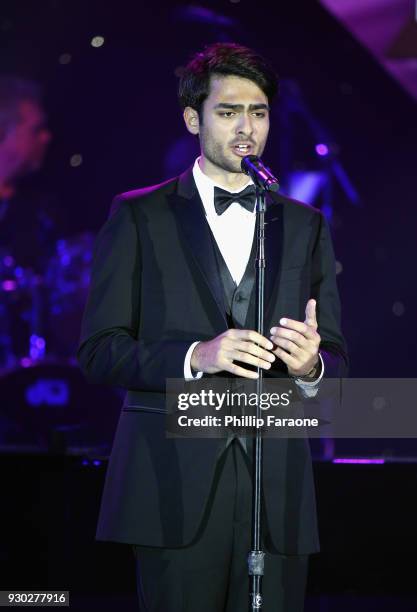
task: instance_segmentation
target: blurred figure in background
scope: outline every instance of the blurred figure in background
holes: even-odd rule
[[[68,237],[68,218],[60,196],[49,192],[50,177],[36,176],[43,166],[52,135],[48,127],[40,86],[35,82],[14,76],[0,76],[0,398],[0,445],[35,444],[43,448],[55,441],[55,428],[65,426],[69,432],[65,444],[90,447],[110,442],[115,423],[110,410],[108,419],[95,419],[91,427],[87,426],[85,416],[79,416],[80,403],[77,397],[85,397],[85,383],[71,361],[75,356],[83,308],[87,293],[93,236],[87,232]],[[57,413],[50,406],[60,406]]]
[[[19,365],[21,358],[30,354],[31,338],[44,335],[47,306],[43,279],[49,260],[54,252],[58,234],[54,211],[58,208],[51,204],[51,197],[40,193],[24,180],[42,168],[52,135],[47,126],[40,85],[35,82],[11,75],[0,75],[0,279],[1,283],[0,302],[0,367],[7,369]],[[38,356],[44,355],[44,344],[41,340],[42,346]]]
[[[28,266],[40,269],[52,245],[49,239],[53,226],[52,219],[38,202],[25,195],[20,188],[19,181],[24,177],[41,169],[52,134],[46,125],[46,115],[43,108],[41,90],[37,83],[14,76],[0,76],[0,249],[10,257],[20,266]]]

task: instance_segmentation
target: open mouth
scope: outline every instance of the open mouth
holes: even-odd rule
[[[253,145],[246,143],[240,143],[233,146],[232,149],[238,156],[243,157],[247,155],[253,154]]]

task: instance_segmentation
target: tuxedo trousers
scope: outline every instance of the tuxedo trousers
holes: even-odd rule
[[[247,565],[247,556],[251,546],[252,481],[251,461],[236,437],[222,453],[218,461],[209,497],[199,529],[191,544],[185,547],[172,549],[144,546],[133,546],[136,563],[137,588],[140,612],[247,612],[249,599],[249,583]],[[265,513],[263,517],[263,549],[265,553],[265,572],[262,580],[263,612],[302,612],[303,608],[309,556],[282,556],[270,542]]]

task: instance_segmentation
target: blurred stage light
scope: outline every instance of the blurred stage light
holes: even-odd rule
[[[329,152],[329,148],[328,147],[326,144],[320,143],[321,144],[317,144],[315,148],[316,152],[319,156],[327,156]]]
[[[400,301],[398,301],[393,304],[392,310],[395,316],[401,316],[403,315],[405,311],[405,307],[403,303]]]
[[[17,282],[13,280],[9,279],[10,280],[4,280],[1,285],[3,291],[8,292],[15,291],[17,288]]]
[[[322,190],[325,186],[328,179],[327,175],[323,172],[311,171],[295,171],[290,174],[288,185],[288,194],[290,197],[312,205]]]
[[[385,463],[385,460],[382,458],[378,458],[373,459],[369,458],[352,458],[348,457],[350,458],[335,458],[331,461],[336,464],[381,464],[381,465]]]
[[[45,357],[46,342],[44,338],[33,333],[30,337],[30,348],[29,352],[32,360],[36,360]]]
[[[65,65],[70,63],[72,59],[72,58],[71,54],[67,53],[64,53],[59,56],[59,60],[58,60],[61,65]]]
[[[104,43],[104,37],[100,36],[94,36],[91,41],[90,45],[96,48],[101,47]]]
[[[77,167],[81,165],[83,161],[82,156],[81,154],[75,154],[71,156],[70,161],[70,165],[73,167]]]

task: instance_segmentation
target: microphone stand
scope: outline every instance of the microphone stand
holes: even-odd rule
[[[253,451],[253,482],[252,505],[252,525],[251,550],[248,555],[249,595],[249,612],[261,611],[262,605],[262,577],[264,573],[264,560],[265,554],[261,549],[261,497],[263,454],[263,441],[260,428],[256,428]],[[265,212],[266,208],[265,195],[265,189],[257,184],[256,189],[256,229],[257,245],[256,268],[256,292],[257,330],[262,336],[264,333],[264,286],[266,261],[264,245],[265,241]],[[258,377],[256,384],[257,401],[256,406],[256,419],[261,418],[260,399],[263,387],[263,368],[257,368]]]

